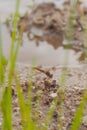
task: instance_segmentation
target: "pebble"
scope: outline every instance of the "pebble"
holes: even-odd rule
[[[57,97],[57,93],[52,93],[49,95],[53,98]]]

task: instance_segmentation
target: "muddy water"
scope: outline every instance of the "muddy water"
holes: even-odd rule
[[[62,46],[57,46],[56,48],[50,44],[49,44],[45,41],[39,41],[39,46],[38,43],[37,45],[35,40],[31,41],[29,41],[27,36],[28,35],[24,34],[23,39],[23,46],[21,46],[19,52],[17,62],[23,63],[26,64],[30,64],[32,63],[32,59],[35,59],[36,64],[39,65],[64,65],[66,61],[67,57],[68,59],[68,64],[73,66],[82,64],[78,60],[81,55],[81,52],[76,52],[75,50],[69,49],[64,49],[64,47]],[[10,50],[11,42],[10,34],[9,33],[7,28],[3,23],[3,22],[10,14],[14,12],[15,8],[15,0],[0,0],[0,19],[2,23],[2,31],[3,47],[4,54],[8,60]],[[20,11],[21,14],[23,14],[28,10],[27,5],[30,4],[30,2],[29,0],[21,0]],[[61,0],[56,0],[54,1],[58,3],[57,6],[62,5],[62,4]],[[39,0],[35,2],[39,3],[37,2],[42,2],[42,0]],[[61,6],[60,6],[61,8],[63,7]],[[51,1],[53,0],[48,0]],[[32,1],[31,3],[32,4]]]

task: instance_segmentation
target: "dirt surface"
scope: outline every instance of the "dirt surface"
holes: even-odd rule
[[[70,2],[67,0],[65,0],[64,4],[63,5],[63,9],[59,9],[54,3],[50,2],[46,3],[44,2],[40,4],[33,7],[31,13],[30,10],[28,14],[28,12],[23,16],[19,19],[18,28],[19,33],[23,36],[23,33],[27,33],[27,34],[29,41],[35,40],[37,44],[38,42],[38,45],[40,41],[46,41],[56,49],[60,46],[62,46],[66,48],[71,48],[75,50],[76,51],[82,51],[84,54],[84,29],[86,28],[87,24],[86,25],[87,15],[87,8],[82,6],[82,4],[83,3],[79,2],[74,12],[75,13],[74,16],[70,16]],[[72,20],[73,28],[71,44],[70,46],[64,44],[67,39],[68,32],[67,32],[69,27],[71,28],[69,25],[69,15]],[[80,18],[83,16],[81,15],[84,15],[85,21],[81,20],[84,18]],[[9,26],[10,30],[13,30],[10,28]],[[6,24],[9,25],[9,24],[10,23]]]
[[[74,68],[68,67],[68,68],[56,66],[57,67],[51,67],[45,68],[47,67],[36,66],[38,67],[34,67],[34,71],[32,85],[33,89],[32,106],[32,111],[33,115],[32,116],[32,120],[38,120],[39,122],[38,126],[39,128],[39,124],[42,125],[43,125],[45,119],[51,105],[52,101],[58,97],[59,100],[58,101],[54,111],[52,119],[49,125],[48,130],[57,130],[58,126],[57,127],[59,121],[61,101],[62,101],[62,113],[61,117],[62,121],[62,130],[70,130],[70,127],[72,123],[74,115],[79,105],[82,98],[82,96],[86,89],[87,81],[87,70],[85,66],[81,67]],[[21,86],[22,90],[25,97],[25,100],[27,100],[28,94],[28,84],[30,80],[31,77],[30,73],[31,67],[27,65],[26,66],[22,65],[17,65],[16,67],[15,74],[17,71]],[[13,82],[12,89],[13,89],[12,94],[13,113],[13,129],[16,130],[23,129],[21,128],[20,109],[18,104],[18,100],[16,91],[16,87],[15,82]],[[81,126],[79,130],[87,130],[87,105],[84,110],[83,117],[83,121]],[[63,73],[63,76],[65,72],[66,73],[64,84],[61,83],[61,78]],[[39,109],[37,109],[38,103],[38,93],[39,95]],[[38,111],[38,119],[35,115],[35,111],[37,113]],[[85,72],[84,69],[84,67],[85,68]],[[2,119],[1,117],[0,121]]]
[[[57,45],[61,45],[64,39],[63,23],[63,16],[62,12],[58,9],[56,7],[53,3],[43,3],[39,5],[32,10],[31,14],[28,14],[30,15],[26,17],[26,16],[21,18],[19,22],[19,26],[18,26],[21,33],[23,30],[23,26],[21,25],[24,25],[24,31],[27,31],[35,34],[36,32],[36,35],[39,39],[39,37],[43,40],[45,40],[49,42],[50,43],[55,43],[57,40]],[[38,30],[39,31],[38,35],[37,32],[34,30]],[[28,36],[29,38],[29,35]]]
[[[85,17],[85,21],[87,18],[87,12],[86,8],[83,8],[81,7],[82,3],[78,3],[74,16],[74,17],[69,15],[69,14],[70,12],[70,2],[66,1],[64,4],[64,7],[61,11],[59,8],[58,9],[54,3],[42,3],[36,6],[32,9],[31,13],[20,18],[18,26],[20,33],[27,32],[28,32],[28,37],[31,41],[30,34],[31,32],[34,36],[35,37],[31,40],[35,39],[37,40],[35,41],[45,41],[45,40],[50,44],[56,49],[60,46],[63,45],[61,46],[68,47],[62,43],[67,39],[68,32],[67,32],[69,27],[72,28],[68,25],[69,17],[72,19],[73,28],[72,39],[71,46],[70,47],[77,51],[82,51],[84,47],[84,28],[86,25],[84,27],[84,24],[82,20],[81,15],[84,15]],[[37,32],[38,30],[38,34]]]

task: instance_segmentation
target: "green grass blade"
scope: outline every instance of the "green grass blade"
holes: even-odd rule
[[[2,104],[3,120],[3,128],[1,129],[6,130],[12,130],[12,115],[11,110],[12,112],[11,99],[11,90],[8,90],[8,87],[4,93]]]
[[[78,130],[82,122],[83,113],[85,106],[87,102],[87,89],[84,94],[81,102],[79,108],[78,108],[76,113],[75,114],[73,124],[71,127],[71,130]],[[85,57],[87,60],[87,38],[86,34],[87,36],[87,31],[86,20],[84,15],[82,11],[82,14],[80,14],[81,16],[81,20],[83,28],[84,36],[84,41],[85,53]],[[87,61],[86,59],[86,63],[87,65]]]
[[[15,61],[16,61],[17,54],[15,50],[15,46],[14,45],[16,41],[16,31],[18,19],[18,12],[20,0],[17,0],[16,3],[16,7],[14,19],[13,24],[13,29],[12,38],[12,42],[10,54],[9,66],[8,75],[8,87],[4,94],[3,101],[2,100],[2,105],[3,119],[3,130],[12,130],[12,88],[11,90],[12,82],[12,76],[15,65]],[[16,50],[18,51],[18,47]]]
[[[12,41],[10,53],[10,62],[11,60],[14,52],[15,44],[16,40],[17,28],[19,17],[19,10],[20,0],[16,0],[16,7],[13,21],[13,25],[12,36]]]
[[[74,116],[72,127],[71,125],[71,130],[79,130],[80,125],[81,125],[83,114],[83,112],[87,102],[87,89],[84,94],[81,102],[79,108],[78,108],[76,113],[75,114],[75,118]]]
[[[78,0],[72,0],[71,2],[70,13],[68,23],[67,36],[67,41],[68,43],[67,44],[71,46],[72,37],[73,29],[73,22],[75,19],[76,5],[77,7]]]
[[[0,108],[1,106],[3,98],[4,90],[5,92],[4,81],[4,64],[3,59],[4,61],[3,57],[4,59],[2,49],[2,39],[1,28],[1,24],[0,27]],[[0,109],[0,110],[1,110],[2,109]]]
[[[14,75],[17,87],[17,91],[18,97],[20,108],[21,116],[23,129],[26,130],[35,130],[35,125],[31,119],[30,114],[31,114],[29,108],[24,99],[23,95],[20,84],[19,83],[18,78],[15,74],[15,77]],[[31,108],[30,107],[30,109],[31,109]]]
[[[4,69],[3,58],[2,45],[2,39],[1,28],[1,24],[0,26],[0,83],[1,85],[4,81]]]

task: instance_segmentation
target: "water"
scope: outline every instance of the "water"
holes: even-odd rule
[[[32,63],[32,59],[35,59],[37,65],[47,65],[45,66],[54,65],[64,65],[68,54],[68,64],[73,66],[78,65],[80,65],[80,61],[79,63],[78,59],[81,55],[81,52],[77,52],[74,50],[70,49],[68,50],[63,48],[65,47],[61,46],[58,46],[55,50],[54,47],[53,48],[52,44],[48,44],[47,41],[40,41],[38,46],[35,42],[35,40],[31,41],[29,41],[26,35],[27,34],[24,34],[23,41],[23,46],[21,46],[19,52],[17,62],[19,62],[25,64],[30,64]],[[8,16],[12,13],[14,12],[15,8],[15,1],[17,0],[0,0],[0,21],[3,23]],[[3,47],[4,55],[5,55],[8,60],[10,50],[11,42],[10,34],[9,34],[8,30],[4,24],[2,24],[2,31]],[[27,11],[29,11],[28,6],[30,4],[32,4],[32,0],[31,2],[28,0],[21,0],[20,10],[19,10],[21,15],[22,15]],[[56,0],[53,2],[57,3],[57,7],[58,5],[61,9],[62,7],[63,0]],[[42,0],[37,0],[36,3],[38,3],[42,2]],[[54,0],[50,0],[46,2],[53,1]]]

